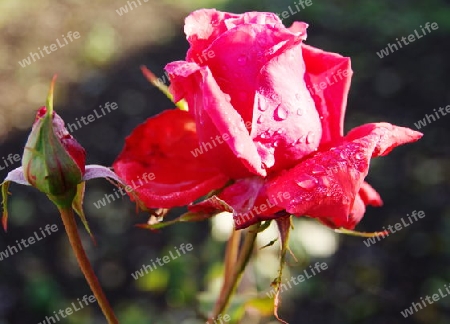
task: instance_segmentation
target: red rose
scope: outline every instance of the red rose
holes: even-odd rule
[[[376,191],[364,181],[372,157],[384,155],[396,146],[418,140],[423,134],[385,123],[364,125],[343,136],[343,123],[351,75],[350,59],[302,44],[306,37],[307,24],[298,22],[286,29],[275,14],[253,12],[240,15],[200,9],[186,19],[185,31],[190,45],[186,60],[170,63],[166,68],[171,79],[171,90],[176,101],[186,99],[190,113],[172,112],[170,119],[157,116],[135,130],[114,166],[121,177],[127,179],[144,172],[154,172],[158,184],[137,192],[142,200],[148,199],[148,207],[172,207],[193,202],[207,192],[219,189],[230,179],[235,183],[225,189],[217,196],[233,208],[236,228],[242,228],[262,219],[275,218],[286,212],[293,215],[315,217],[331,227],[353,228],[363,216],[366,205],[380,206],[382,202]],[[217,207],[217,200],[211,199],[190,207],[191,211],[212,210]],[[189,141],[174,148],[163,144],[183,136],[189,136]],[[123,165],[136,163],[140,168],[133,171]],[[160,154],[162,145],[164,159],[154,159]],[[169,197],[167,190],[174,190],[174,197]],[[187,120],[197,127],[186,127]],[[170,181],[165,179],[170,173]]]

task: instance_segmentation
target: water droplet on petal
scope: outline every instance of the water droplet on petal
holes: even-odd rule
[[[266,111],[268,108],[268,106],[265,100],[265,98],[261,97],[259,97],[258,102],[258,109],[261,111]]]
[[[260,115],[257,120],[257,123],[263,123],[264,121],[264,116],[262,115]]]
[[[275,112],[275,117],[279,120],[285,120],[288,116],[288,112],[285,108],[285,107],[280,104],[276,109]]]
[[[299,137],[295,143],[296,144],[300,144],[304,142],[305,136],[301,136],[300,139]]]
[[[279,142],[277,139],[273,144],[274,147],[278,147],[279,146]]]
[[[357,153],[355,156],[356,159],[358,160],[362,160],[364,157],[365,156],[361,153]]]
[[[245,55],[241,55],[238,59],[237,62],[238,60],[238,64],[242,66],[246,64],[247,62],[247,57]]]
[[[320,116],[320,118],[322,121],[324,117],[322,116]]]
[[[312,172],[312,174],[318,175],[326,173],[326,169],[322,166],[318,164],[314,165],[311,172]]]
[[[340,154],[339,153],[341,159],[346,160],[348,158],[345,152],[343,151],[341,151]]]
[[[330,187],[331,183],[330,178],[327,176],[323,176],[319,179],[321,180],[321,185],[326,187]]]
[[[278,129],[276,132],[276,133],[281,135],[283,132],[283,130],[282,129]]]
[[[301,96],[300,93],[297,93],[295,96],[295,97],[297,100],[301,100]]]
[[[309,132],[306,137],[306,144],[310,144],[314,141],[315,137],[314,133],[313,132]]]
[[[302,116],[304,112],[302,108],[299,108],[297,111],[297,115]]]
[[[318,180],[315,178],[307,175],[303,175],[298,179],[295,180],[296,184],[302,188],[307,189],[312,189],[318,184]]]
[[[342,198],[342,203],[345,205],[349,204],[350,200],[350,198],[344,195]]]
[[[265,133],[263,133],[259,136],[263,139],[265,139],[267,137]]]
[[[280,96],[277,94],[275,93],[271,95],[271,97],[274,101],[279,102],[280,100]]]

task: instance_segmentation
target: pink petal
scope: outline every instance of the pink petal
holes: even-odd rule
[[[186,60],[195,62],[199,64],[204,58],[209,46],[222,34],[240,25],[249,24],[255,24],[279,26],[283,26],[280,19],[276,15],[272,13],[250,12],[242,14],[236,14],[218,11],[214,9],[202,9],[193,12],[186,18],[184,30],[188,40],[191,46],[187,54]]]
[[[263,162],[271,172],[292,167],[295,162],[318,149],[322,133],[320,119],[312,99],[307,89],[303,77],[306,68],[303,63],[301,45],[297,45],[284,49],[282,53],[274,57],[262,68],[258,80],[254,111],[252,135],[257,146]]]
[[[254,113],[254,108],[255,94],[259,86],[258,78],[264,65],[271,60],[276,59],[279,55],[288,58],[282,54],[290,48],[298,46],[306,36],[306,32],[294,34],[284,27],[280,28],[276,28],[269,25],[241,25],[223,34],[213,42],[209,48],[215,54],[204,63],[209,67],[217,83],[224,93],[230,95],[232,105],[239,113],[245,122],[252,122]],[[295,83],[296,80],[291,81],[290,88],[301,87],[303,80],[299,74],[296,79],[301,79],[301,82]],[[284,64],[291,65],[294,58],[291,56],[291,60],[277,61],[280,65]],[[301,53],[295,59],[299,60],[297,63],[301,62]]]
[[[321,219],[325,223],[332,227],[344,227],[352,230],[362,216],[361,214],[362,208],[361,203],[381,204],[381,199],[377,198],[373,189],[367,185],[363,181],[368,172],[369,164],[371,157],[380,155],[398,145],[413,142],[421,137],[419,133],[389,124],[381,123],[372,125],[373,127],[362,126],[345,138],[345,143],[328,151],[318,153],[309,159],[302,162],[292,169],[269,182],[267,192],[269,199],[275,200],[275,196],[280,192],[289,192],[291,196],[296,198],[289,201],[285,200],[278,204],[292,214],[299,216],[304,215]],[[361,191],[361,197],[356,198]],[[357,134],[363,135],[357,138]]]
[[[345,138],[347,141],[351,141],[360,138],[364,139],[365,137],[377,143],[373,152],[372,157],[375,157],[387,155],[392,149],[402,144],[414,142],[420,139],[423,135],[422,133],[403,127],[396,126],[388,123],[370,123],[354,128],[347,134]]]
[[[232,178],[242,178],[254,174],[265,176],[266,172],[261,165],[261,159],[242,118],[230,103],[229,96],[222,92],[213,77],[208,67],[200,67],[194,63],[182,62],[174,62],[165,66],[171,77],[171,90],[175,95],[175,100],[186,98],[191,112],[195,117],[200,144],[204,149],[205,153],[217,167]]]
[[[350,86],[352,73],[350,58],[344,57],[335,53],[326,52],[308,45],[302,44],[303,56],[305,62],[306,68],[305,80],[308,88],[315,102],[317,110],[321,117],[323,133],[322,135],[321,144],[326,144],[334,141],[343,136],[343,125],[347,101],[347,97]]]

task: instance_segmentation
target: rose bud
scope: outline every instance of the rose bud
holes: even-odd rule
[[[22,164],[24,176],[30,185],[45,193],[52,199],[61,202],[67,199],[67,203],[71,205],[78,184],[82,183],[85,170],[85,151],[81,146],[68,132],[61,117],[53,111],[52,101],[54,80],[46,107],[41,107],[37,113],[37,116],[26,144],[22,160]]]

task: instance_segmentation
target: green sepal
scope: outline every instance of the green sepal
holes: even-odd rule
[[[91,231],[87,220],[83,209],[83,202],[85,190],[85,182],[81,182],[77,187],[77,193],[72,203],[72,207],[75,212],[80,218],[86,230],[90,236],[94,244],[96,245],[96,241],[94,236]]]

